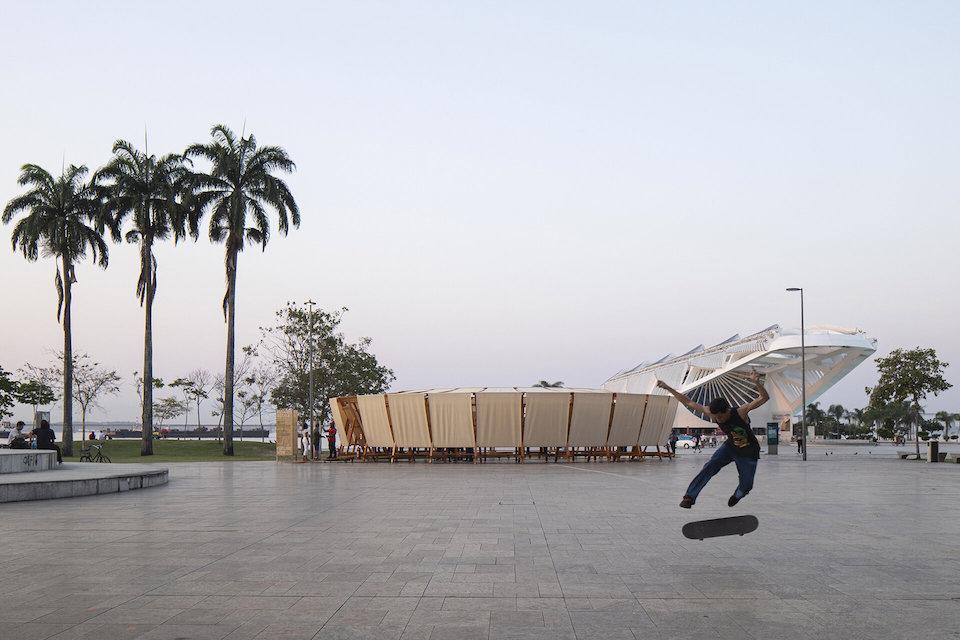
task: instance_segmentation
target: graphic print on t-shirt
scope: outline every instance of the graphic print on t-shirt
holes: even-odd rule
[[[738,448],[743,448],[750,445],[750,441],[745,428],[739,427],[734,427],[729,431],[729,435],[734,445]]]

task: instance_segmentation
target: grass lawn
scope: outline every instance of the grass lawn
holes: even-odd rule
[[[104,442],[104,453],[115,463],[162,462],[234,461],[262,461],[275,459],[275,444],[234,440],[234,457],[222,455],[222,443],[217,441],[179,440],[154,440],[154,456],[140,456],[140,440],[115,440]],[[81,442],[75,441],[72,457],[64,456],[64,461],[77,462],[80,454]]]

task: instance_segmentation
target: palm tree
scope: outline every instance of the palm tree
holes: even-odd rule
[[[561,381],[550,382],[546,380],[541,380],[533,385],[533,387],[542,388],[562,388],[565,384]]]
[[[836,425],[838,438],[845,431],[841,420],[843,419],[846,412],[845,408],[839,404],[834,404],[828,406],[827,415],[833,419],[833,421]]]
[[[113,146],[114,159],[94,175],[93,180],[102,190],[109,211],[114,222],[115,236],[118,241],[122,222],[129,216],[130,226],[125,235],[126,242],[140,244],[140,271],[135,291],[145,314],[141,456],[153,455],[153,366],[152,312],[157,283],[157,262],[153,252],[154,242],[168,239],[172,234],[175,244],[189,232],[195,239],[198,235],[199,210],[183,204],[184,180],[188,175],[184,158],[174,154],[157,157],[138,150],[129,142],[119,139]]]
[[[821,429],[822,424],[827,415],[820,407],[818,402],[814,402],[807,405],[806,418],[806,422],[814,424],[814,431],[815,435],[820,430],[820,435],[824,435]]]
[[[55,278],[55,285],[58,295],[57,320],[62,322],[64,336],[63,359],[63,421],[61,437],[64,455],[72,456],[73,440],[72,420],[73,382],[72,320],[72,286],[76,281],[75,264],[85,257],[88,249],[101,267],[106,268],[108,264],[108,249],[103,237],[105,222],[102,205],[94,185],[83,181],[88,167],[71,165],[62,171],[61,177],[57,179],[38,165],[28,164],[22,167],[18,185],[30,188],[27,192],[11,200],[4,209],[2,219],[5,224],[10,223],[17,214],[24,213],[14,227],[11,238],[14,251],[19,249],[28,261],[35,261],[41,254],[54,257],[59,263]]]
[[[935,414],[935,419],[943,424],[944,428],[943,432],[944,440],[949,441],[949,432],[955,418],[955,415],[947,411],[940,411]]]
[[[216,125],[211,130],[212,142],[192,145],[184,152],[187,158],[204,158],[212,164],[209,173],[192,173],[193,194],[200,207],[210,209],[209,237],[213,242],[225,244],[226,292],[222,303],[227,329],[227,338],[223,416],[224,422],[224,455],[233,455],[232,431],[234,411],[234,381],[236,291],[238,256],[247,243],[259,244],[264,251],[271,235],[267,207],[277,212],[279,231],[286,236],[291,223],[298,228],[300,221],[299,208],[286,184],[272,173],[278,171],[289,173],[296,167],[284,149],[274,146],[258,146],[253,135],[238,137],[225,125]]]

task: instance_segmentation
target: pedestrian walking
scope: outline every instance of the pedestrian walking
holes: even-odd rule
[[[678,440],[678,437],[675,431],[671,431],[670,437],[668,443],[669,441],[669,449],[672,455],[676,455],[676,448]]]

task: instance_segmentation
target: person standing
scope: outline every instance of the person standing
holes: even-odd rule
[[[675,431],[671,431],[669,442],[669,446],[671,454],[675,456],[676,454],[676,448],[678,440],[678,437]]]
[[[302,462],[307,462],[311,449],[309,428],[306,421],[304,420],[298,433],[298,443],[302,458]]]
[[[337,456],[336,447],[336,435],[337,431],[334,423],[332,421],[326,430],[326,436],[328,444],[328,460],[335,460]]]
[[[320,457],[320,443],[321,435],[319,426],[314,426],[310,434],[311,446],[311,454],[312,460],[317,461]]]
[[[748,378],[754,384],[759,395],[756,399],[745,405],[738,407],[732,407],[725,398],[714,398],[707,407],[700,405],[662,381],[657,381],[657,386],[667,391],[687,408],[697,413],[709,415],[727,437],[726,443],[722,444],[691,482],[680,503],[680,507],[690,509],[695,503],[698,495],[714,475],[731,462],[735,463],[738,473],[738,486],[728,500],[728,506],[733,507],[752,490],[760,451],[759,442],[750,427],[749,413],[767,402],[769,397],[757,372],[753,370]]]

